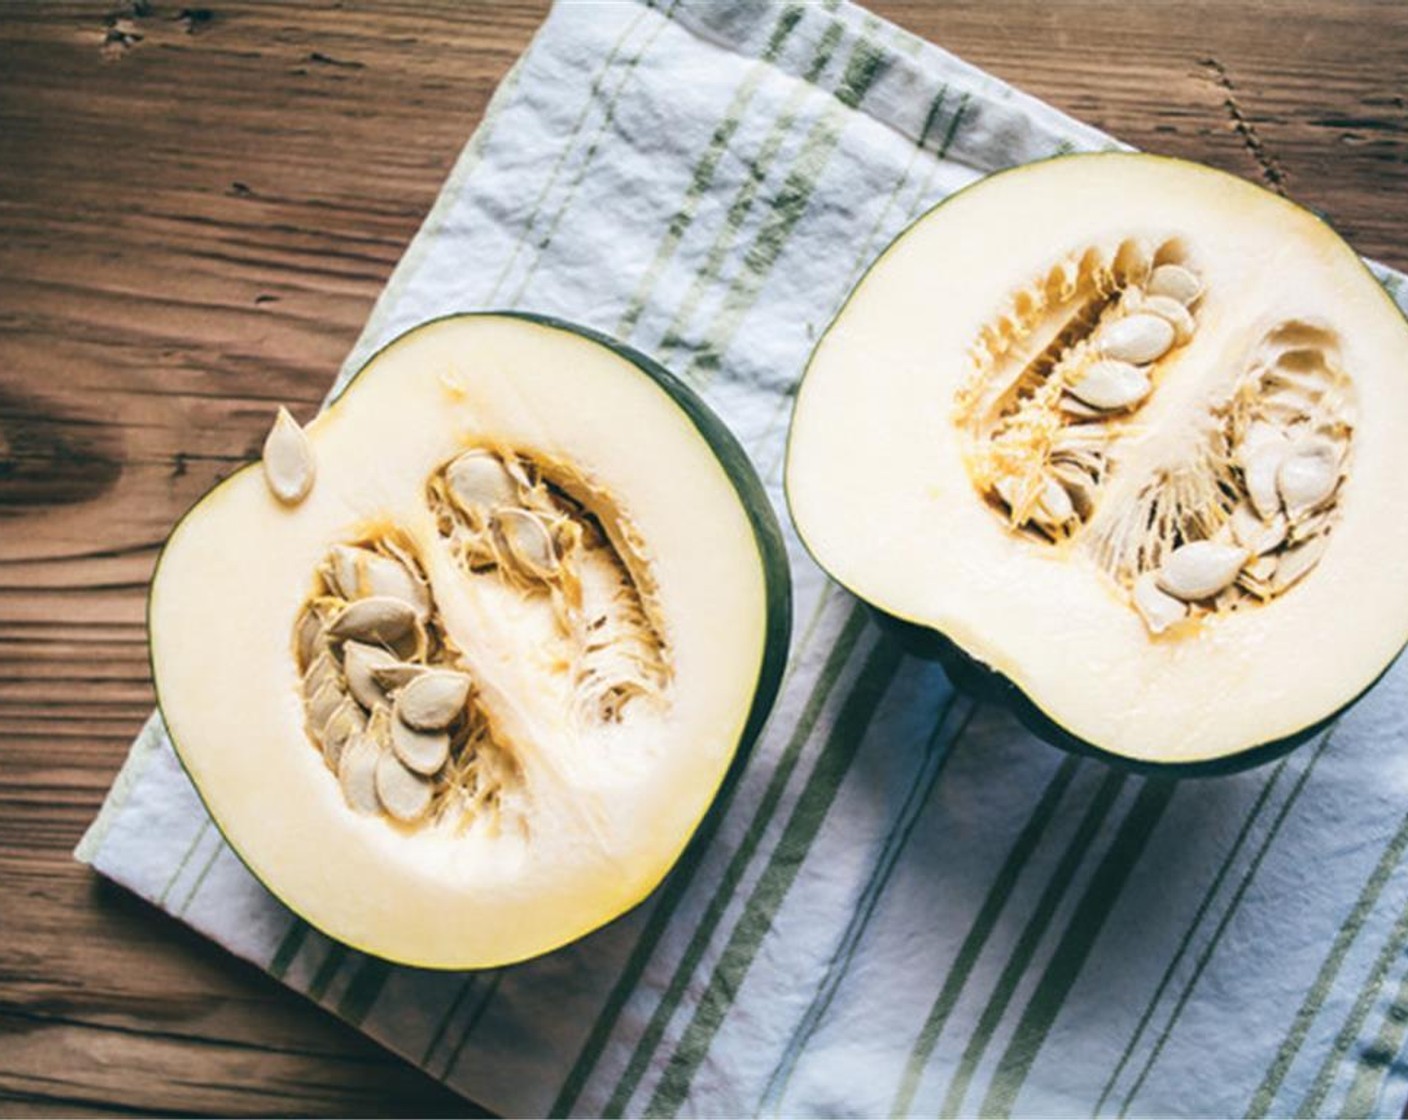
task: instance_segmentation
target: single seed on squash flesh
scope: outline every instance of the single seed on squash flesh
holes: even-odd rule
[[[381,752],[375,763],[375,791],[380,802],[390,816],[403,823],[412,823],[422,817],[429,808],[432,800],[432,785],[427,779],[407,768],[393,752]]]
[[[411,770],[422,775],[432,775],[442,767],[448,758],[451,738],[446,731],[424,732],[413,729],[400,719],[396,719],[391,722],[390,736],[392,747],[399,759]]]
[[[446,729],[463,710],[467,701],[471,682],[467,675],[449,670],[430,670],[421,674],[398,693],[395,704],[395,716],[412,728],[423,731],[437,731]]]
[[[338,768],[338,779],[345,799],[349,806],[360,813],[373,814],[379,812],[380,804],[377,793],[376,774],[378,760],[384,753],[366,733],[357,733],[349,739],[342,752]]]
[[[1278,511],[1268,520],[1263,520],[1248,503],[1242,502],[1235,508],[1230,519],[1232,535],[1237,542],[1255,555],[1262,555],[1281,545],[1286,539],[1288,528],[1286,517]]]
[[[1144,399],[1151,390],[1150,381],[1144,372],[1128,362],[1113,360],[1103,360],[1095,362],[1085,369],[1079,378],[1067,386],[1068,391],[1087,404],[1102,410],[1109,411],[1127,408]]]
[[[497,529],[513,561],[531,575],[544,579],[551,578],[558,570],[558,558],[550,533],[538,516],[525,510],[515,509],[503,509],[496,516]]]
[[[1324,443],[1313,443],[1308,446],[1297,446],[1281,462],[1276,475],[1277,487],[1287,512],[1292,518],[1313,511],[1333,494],[1338,482],[1338,461],[1333,449]]]
[[[414,630],[417,616],[414,607],[403,600],[381,596],[374,596],[353,601],[333,619],[328,629],[333,638],[354,639],[370,643],[394,643],[410,634]]]
[[[1193,303],[1202,292],[1201,282],[1193,272],[1179,265],[1173,264],[1163,264],[1155,268],[1151,274],[1146,285],[1146,290],[1150,296],[1162,296],[1174,299],[1185,305]]]
[[[463,454],[453,461],[446,470],[446,485],[450,496],[465,513],[474,513],[484,516],[500,507],[513,504],[517,499],[517,487],[511,475],[500,458],[490,451],[474,450]]]
[[[281,406],[263,445],[262,466],[268,487],[279,501],[292,505],[301,502],[310,491],[315,479],[315,462],[311,444],[305,433],[285,407]]]
[[[1163,591],[1158,585],[1156,572],[1143,573],[1135,582],[1133,588],[1133,602],[1150,632],[1156,635],[1162,633],[1170,627],[1186,618],[1189,609],[1187,604]]]
[[[354,698],[365,708],[371,711],[378,703],[387,703],[385,691],[373,674],[375,669],[400,664],[399,659],[384,649],[348,639],[344,646],[344,669],[349,690]]]
[[[1211,598],[1233,583],[1249,555],[1245,548],[1216,543],[1203,540],[1183,545],[1172,552],[1157,573],[1157,584],[1160,589],[1176,598],[1188,602]]]
[[[1173,345],[1175,334],[1173,325],[1155,314],[1137,313],[1114,321],[1101,328],[1098,338],[1101,353],[1108,359],[1140,365],[1152,362],[1163,356]]]
[[[1151,296],[1142,303],[1142,309],[1167,321],[1174,328],[1174,345],[1185,345],[1195,333],[1195,323],[1193,317],[1184,304],[1168,296]]]

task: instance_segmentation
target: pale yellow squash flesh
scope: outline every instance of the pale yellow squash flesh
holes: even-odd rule
[[[808,548],[840,582],[891,615],[937,630],[1011,681],[1065,732],[1105,750],[1143,762],[1193,762],[1220,758],[1297,733],[1341,708],[1375,680],[1408,639],[1408,526],[1403,489],[1408,463],[1408,326],[1358,257],[1316,217],[1231,176],[1174,160],[1115,154],[1054,160],[992,177],[938,207],[894,242],[853,294],[811,359],[796,407],[786,474],[791,511]],[[1206,288],[1197,335],[1170,363],[1131,440],[1178,444],[1268,328],[1288,318],[1329,325],[1357,397],[1352,472],[1340,495],[1341,516],[1323,560],[1311,577],[1265,607],[1218,617],[1178,640],[1154,640],[1113,584],[1073,547],[1017,539],[975,493],[952,422],[955,395],[974,367],[967,349],[1006,298],[1065,254],[1139,235],[1181,239],[1195,256]]]
[[[697,428],[664,390],[612,350],[566,331],[518,319],[470,316],[430,323],[385,349],[308,431],[317,459],[317,483],[301,505],[281,506],[256,467],[243,469],[205,498],[174,532],[159,563],[150,601],[152,654],[162,712],[180,756],[220,828],[255,875],[312,924],[341,941],[384,957],[427,967],[487,967],[538,955],[603,924],[645,897],[674,863],[721,784],[749,715],[768,637],[767,589],[754,531],[728,475]],[[412,534],[448,623],[499,726],[512,732],[523,781],[513,796],[528,829],[501,828],[484,818],[462,832],[434,826],[408,830],[352,811],[306,733],[291,635],[315,569],[331,546],[388,523]],[[666,709],[587,733],[573,728],[535,693],[535,638],[464,594],[462,577],[438,540],[426,497],[426,478],[465,448],[488,442],[548,461],[566,462],[616,500],[646,544],[674,672]]]

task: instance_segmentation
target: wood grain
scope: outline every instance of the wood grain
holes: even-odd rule
[[[134,0],[121,4],[0,1],[0,934],[0,1110],[8,1114],[212,1113],[453,1114],[472,1107],[263,976],[74,864],[69,856],[153,702],[143,628],[144,590],[160,541],[178,515],[215,480],[255,451],[276,400],[310,414],[496,85],[545,14],[544,3],[264,3],[210,0],[202,7]],[[1001,4],[876,3],[878,12],[1138,146],[1202,160],[1262,181],[1325,213],[1363,253],[1408,267],[1408,6],[1334,2],[1150,5],[1009,0]]]

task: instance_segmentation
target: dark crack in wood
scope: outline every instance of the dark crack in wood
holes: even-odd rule
[[[1255,126],[1243,111],[1236,96],[1236,88],[1225,66],[1215,58],[1210,57],[1202,60],[1201,65],[1209,74],[1212,80],[1225,94],[1223,103],[1228,113],[1231,123],[1258,167],[1269,188],[1285,198],[1287,177],[1284,170],[1267,148]]]

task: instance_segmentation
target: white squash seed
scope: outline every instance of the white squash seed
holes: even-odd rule
[[[1198,298],[1202,291],[1202,283],[1193,272],[1180,265],[1170,263],[1161,265],[1154,269],[1147,282],[1146,291],[1152,296],[1162,296],[1174,299],[1185,305],[1190,305]]]
[[[391,745],[396,754],[407,767],[418,774],[431,775],[440,770],[449,757],[450,735],[444,731],[425,732],[414,729],[398,718],[392,721],[390,733]]]
[[[1195,331],[1195,323],[1192,315],[1183,303],[1171,297],[1155,295],[1145,300],[1142,305],[1142,309],[1167,321],[1174,330],[1173,345],[1178,346],[1185,345],[1192,337]]]
[[[1108,359],[1141,365],[1153,362],[1164,356],[1174,344],[1175,333],[1173,325],[1156,314],[1137,313],[1113,321],[1100,332],[1098,341],[1101,353]]]
[[[472,450],[461,455],[446,468],[446,486],[451,499],[466,513],[485,516],[499,508],[513,504],[517,496],[517,485],[500,457],[486,450]]]
[[[311,444],[305,433],[286,408],[281,406],[263,445],[262,466],[268,487],[279,501],[292,505],[301,502],[311,490],[315,479],[315,461]]]
[[[1090,406],[1103,411],[1125,409],[1142,401],[1150,392],[1152,387],[1148,377],[1142,370],[1126,361],[1109,359],[1095,362],[1084,370],[1080,376],[1068,386],[1068,391]]]
[[[384,752],[364,733],[357,733],[350,738],[343,749],[338,763],[337,774],[344,798],[349,806],[359,813],[377,814],[381,807],[377,792],[376,773],[378,761]]]
[[[383,751],[378,754],[374,767],[374,783],[377,799],[391,817],[403,823],[413,823],[425,815],[430,807],[433,795],[433,786],[425,777],[407,768],[393,752]]]
[[[1276,478],[1277,488],[1289,517],[1297,518],[1316,509],[1333,494],[1338,484],[1339,464],[1333,447],[1324,441],[1315,441],[1295,446],[1279,465]]]
[[[511,561],[526,574],[539,579],[550,578],[557,570],[558,557],[550,533],[540,517],[529,511],[518,509],[504,509],[495,515],[495,526]]]
[[[343,664],[349,692],[367,710],[388,702],[386,691],[374,675],[374,670],[401,664],[399,659],[383,648],[369,645],[355,640],[348,640],[343,647]]]
[[[1234,582],[1243,564],[1249,557],[1248,550],[1239,546],[1232,546],[1204,540],[1188,543],[1174,550],[1163,563],[1157,574],[1157,586],[1166,593],[1185,602],[1208,599],[1216,595]]]
[[[453,671],[436,669],[422,673],[405,686],[397,695],[393,713],[411,728],[424,731],[438,731],[447,728],[463,710],[468,700],[471,682],[467,675]]]
[[[413,633],[417,619],[415,608],[404,600],[382,596],[372,596],[349,603],[330,623],[329,632],[334,638],[353,639],[369,643],[393,644]]]
[[[1140,576],[1133,586],[1132,599],[1148,630],[1155,635],[1165,632],[1168,628],[1185,619],[1188,614],[1188,604],[1160,589],[1156,573],[1151,571]]]

